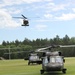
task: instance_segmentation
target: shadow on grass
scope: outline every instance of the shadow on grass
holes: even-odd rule
[[[42,75],[65,75],[61,72],[46,72]]]
[[[34,63],[35,64],[31,64],[28,66],[37,66],[42,64],[38,64]]]

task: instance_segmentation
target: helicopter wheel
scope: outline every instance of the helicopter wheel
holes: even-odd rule
[[[62,71],[65,75],[66,73],[66,69],[63,69]]]
[[[41,74],[45,73],[44,72],[44,70],[40,70]]]
[[[30,65],[30,62],[28,62],[28,65]]]

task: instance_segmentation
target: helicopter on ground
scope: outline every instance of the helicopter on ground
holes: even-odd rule
[[[31,62],[33,65],[33,63],[40,64],[42,63],[42,61],[37,53],[32,53],[29,55],[29,59],[28,64],[29,66]]]
[[[23,17],[12,17],[15,18],[19,18],[23,19],[23,24],[20,26],[29,26],[29,23],[28,18],[23,15],[20,15]]]
[[[53,48],[58,48],[63,47],[61,48],[66,47],[75,47],[75,45],[51,45],[53,46],[49,46],[44,48],[37,49],[36,52],[42,52],[43,53],[42,58],[42,70],[41,68],[40,72],[42,75],[45,71],[48,72],[54,71],[52,72],[57,71],[63,71],[61,72],[65,74],[67,69],[65,68],[64,67],[65,60],[63,55],[62,57],[62,53],[59,51],[52,51]]]

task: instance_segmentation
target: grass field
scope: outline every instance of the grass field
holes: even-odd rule
[[[0,60],[0,75],[41,75],[40,73],[41,65],[35,65],[37,64],[33,65],[29,65],[28,67],[28,61],[22,60],[23,59],[19,60]],[[65,75],[71,75],[75,75],[75,58],[65,58],[66,60],[65,59],[66,63],[65,61],[65,66],[67,69],[67,73]],[[61,73],[63,72],[58,72],[56,73],[45,73],[42,75],[64,75],[64,74]]]

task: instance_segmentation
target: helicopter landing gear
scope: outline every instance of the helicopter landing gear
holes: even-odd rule
[[[43,74],[44,72],[44,70],[40,70],[40,73]]]
[[[68,69],[62,69],[62,71],[65,75],[66,74],[66,70]]]
[[[28,65],[30,65],[30,62],[28,62]]]

